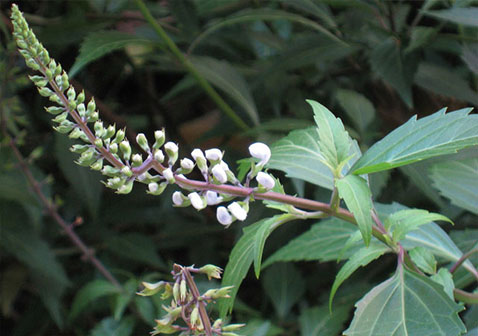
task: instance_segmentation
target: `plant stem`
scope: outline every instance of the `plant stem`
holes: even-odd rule
[[[477,253],[478,253],[478,248],[474,248],[461,256],[459,260],[451,267],[449,271],[453,274],[472,254]],[[472,272],[476,279],[478,280],[478,271],[477,273],[476,270],[473,272]]]
[[[249,130],[249,126],[242,120],[217,92],[202,75],[198,72],[189,59],[184,56],[184,55],[174,42],[167,34],[161,26],[156,21],[147,7],[142,0],[134,0],[137,6],[143,15],[145,19],[153,28],[157,34],[161,37],[168,47],[178,60],[195,79],[202,88],[225,114],[243,131]]]
[[[39,184],[33,176],[22,155],[16,146],[13,139],[10,139],[9,146],[17,159],[21,169],[31,187],[38,197],[43,206],[47,212],[62,229],[77,248],[82,252],[85,259],[90,261],[90,262],[106,279],[119,289],[123,289],[121,285],[116,279],[98,259],[94,255],[94,250],[90,249],[73,230],[73,226],[65,222],[65,220],[60,216],[55,207],[46,197],[43,193]],[[2,128],[2,133],[7,137],[6,131]]]

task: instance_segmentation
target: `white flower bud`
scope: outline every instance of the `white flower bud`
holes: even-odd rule
[[[154,182],[148,184],[148,188],[149,192],[153,194],[157,192],[158,190],[158,184]]]
[[[195,149],[191,152],[191,155],[196,162],[199,159],[197,158],[201,158],[205,159],[205,157],[202,151],[200,151],[202,150],[197,148]]]
[[[230,170],[228,164],[226,162],[222,161],[219,164],[224,171],[226,172]]]
[[[217,161],[222,160],[223,154],[219,149],[215,148],[213,148],[205,151],[205,155],[208,160],[212,162],[216,162]]]
[[[134,154],[132,157],[132,164],[135,168],[136,167],[140,166],[143,162],[142,156],[139,154]]]
[[[265,144],[263,143],[258,142],[251,144],[249,147],[249,151],[252,157],[256,158],[260,160],[259,165],[264,166],[269,160],[271,156],[271,151],[269,147]]]
[[[231,213],[234,217],[241,221],[244,221],[247,217],[247,212],[238,202],[234,202],[229,205],[228,206],[227,208]]]
[[[190,200],[193,207],[198,210],[201,210],[205,208],[207,204],[203,199],[197,192],[193,192],[188,195],[189,200]]]
[[[206,177],[208,170],[206,159],[203,152],[200,149],[196,148],[191,153],[191,155],[196,162],[197,166],[203,175]]]
[[[164,146],[164,148],[169,158],[168,163],[172,167],[177,160],[178,156],[178,147],[175,143],[171,142],[167,142]]]
[[[268,174],[263,172],[259,172],[256,177],[256,179],[261,186],[268,190],[272,189],[274,187],[275,183],[274,179]]]
[[[186,170],[192,170],[194,167],[194,162],[191,160],[187,158],[185,158],[180,161],[180,163],[181,167]]]
[[[175,181],[173,173],[171,169],[170,168],[166,168],[168,169],[163,170],[162,174],[166,180],[170,183],[174,183]]]
[[[154,159],[159,162],[161,163],[163,162],[165,157],[163,152],[161,151],[163,150],[157,149],[154,154]]]
[[[233,218],[227,209],[223,206],[219,206],[217,209],[216,216],[219,223],[223,225],[228,226],[232,223],[234,219]]]
[[[172,198],[172,202],[173,200],[174,205],[179,206],[183,205],[184,200],[183,197],[182,193],[178,191],[177,191],[173,193]]]
[[[165,134],[164,130],[158,130],[154,132],[155,142],[153,145],[154,150],[155,149],[158,149],[164,144],[165,140]]]
[[[145,135],[143,133],[139,133],[136,138],[136,141],[139,146],[145,151],[147,152],[149,151],[149,147],[148,142]]]
[[[215,205],[221,203],[223,199],[221,196],[219,196],[217,192],[212,191],[208,190],[206,193],[206,194],[207,205]]]
[[[227,175],[226,173],[220,165],[215,165],[212,169],[212,173],[215,178],[221,183],[226,183],[227,181]]]

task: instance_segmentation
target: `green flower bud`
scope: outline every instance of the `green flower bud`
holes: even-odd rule
[[[110,145],[109,148],[110,152],[114,154],[116,154],[118,151],[118,145],[115,143],[114,143]]]
[[[92,97],[87,106],[87,110],[88,114],[90,114],[94,112],[96,108],[96,104],[94,98]]]
[[[44,97],[49,97],[55,93],[53,91],[46,87],[42,87],[40,88],[39,86],[38,90],[39,94]]]
[[[58,64],[54,70],[53,72],[54,76],[57,76],[61,74],[62,70],[62,68],[60,64]]]
[[[126,176],[129,177],[130,177],[134,174],[133,173],[129,167],[128,166],[124,166],[121,170],[121,173]]]
[[[165,133],[163,128],[162,130],[158,130],[154,132],[155,142],[153,145],[153,149],[158,149],[164,144],[165,140]]]
[[[190,318],[190,324],[191,328],[195,328],[198,324],[199,326],[201,322],[199,318],[199,311],[197,306],[195,306],[191,313]]]
[[[55,95],[51,95],[49,98],[49,100],[60,105],[62,105],[62,102],[59,96]]]
[[[148,152],[150,151],[149,147],[148,142],[145,135],[143,133],[139,133],[136,138],[136,141],[138,144],[144,151]]]
[[[26,59],[26,61],[25,61],[27,66],[32,69],[36,71],[39,71],[40,70],[40,66],[32,59]]]
[[[126,194],[130,193],[133,187],[133,180],[131,180],[124,183],[124,184],[117,189],[116,193],[121,194]]]
[[[60,123],[66,120],[69,114],[67,113],[69,112],[64,112],[60,114],[59,114],[53,119],[51,119],[55,122]]]
[[[98,120],[99,119],[99,115],[96,111],[92,113],[88,116],[87,121],[90,122],[94,122]]]
[[[141,165],[143,162],[142,156],[139,154],[134,154],[132,157],[132,165],[133,167],[137,167],[141,166]]]
[[[94,142],[94,145],[98,148],[103,148],[103,142],[101,138],[96,138]]]
[[[131,155],[131,147],[128,141],[127,140],[120,142],[120,149],[123,155],[123,159],[127,161],[130,159]]]
[[[48,80],[45,77],[41,76],[35,75],[33,76],[29,76],[30,80],[37,86],[39,87],[43,87],[47,85],[48,84]]]
[[[92,170],[94,170],[98,171],[102,170],[103,166],[103,158],[101,158],[99,159],[90,166]]]
[[[233,331],[241,328],[245,326],[245,324],[231,324],[224,326],[222,329],[222,331]]]
[[[67,72],[63,72],[62,76],[61,77],[61,86],[62,90],[65,90],[70,86],[68,76],[66,73]]]
[[[160,195],[166,188],[168,184],[169,183],[165,182],[159,184],[155,182],[152,182],[148,184],[148,189],[147,193],[153,195]]]
[[[52,73],[54,72],[57,66],[57,64],[55,60],[53,58],[48,65],[49,70],[53,72]]]
[[[74,139],[82,138],[86,137],[86,134],[78,127],[72,130],[69,135],[69,138]],[[88,139],[88,138],[85,139],[89,140]]]
[[[180,285],[178,282],[175,282],[173,286],[173,297],[176,302],[180,302],[180,296],[179,292],[180,288],[179,289]]]
[[[223,270],[219,267],[211,264],[207,264],[199,269],[199,272],[207,275],[208,279],[211,280],[211,278],[220,279],[221,279],[221,274]]]
[[[53,78],[53,73],[50,69],[46,69],[45,71],[45,75],[48,80],[52,80]]]
[[[82,104],[77,105],[77,108],[76,109],[80,116],[80,117],[84,118],[86,115],[85,105],[81,103]]]
[[[166,285],[166,282],[162,281],[155,283],[141,282],[144,288],[142,291],[137,293],[137,295],[144,296],[151,296],[156,294],[160,291],[164,289]]]
[[[66,111],[65,110],[63,107],[55,106],[51,106],[44,109],[51,114],[55,115]]]
[[[83,89],[80,94],[79,93],[76,100],[77,104],[79,104],[83,103],[85,99],[85,94]]]
[[[115,140],[114,138],[113,143],[121,143],[125,137],[125,131],[120,129],[116,133]]]
[[[81,165],[82,166],[90,166],[97,158],[97,154],[95,149],[93,148],[89,148],[89,149],[81,154],[77,162],[77,164]]]
[[[53,127],[53,129],[60,133],[65,134],[71,131],[76,125],[75,123],[71,122],[68,120],[63,120],[65,121],[61,122],[59,126],[55,127]]]
[[[70,147],[70,151],[76,153],[80,154],[84,152],[91,147],[89,146],[91,145],[83,145],[75,144]]]
[[[176,161],[177,161],[178,157],[178,147],[175,143],[171,142],[167,142],[164,146],[164,148],[168,156],[168,162],[169,166],[173,166]]]
[[[112,189],[117,189],[123,185],[125,181],[119,177],[114,177],[107,180],[106,186]]]
[[[180,283],[180,298],[181,302],[184,302],[186,298],[187,294],[187,287],[186,280],[182,279]]]
[[[71,102],[75,101],[76,93],[73,87],[74,86],[70,86],[68,90],[67,91],[67,95],[69,102]],[[75,106],[76,108],[76,103]]]
[[[160,163],[164,162],[165,157],[161,149],[156,149],[154,153],[154,159]]]
[[[104,139],[108,139],[112,138],[116,131],[116,129],[114,125],[109,125],[103,137]]]
[[[61,90],[61,76],[59,75],[57,76],[55,76],[55,82],[60,88]]]

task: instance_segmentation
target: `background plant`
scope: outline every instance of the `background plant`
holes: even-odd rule
[[[214,55],[222,61],[219,63],[208,59],[201,69],[201,62],[195,65],[196,72],[202,70],[202,77],[229,94],[224,95],[227,104],[234,106],[237,114],[240,115],[247,125],[255,123],[251,106],[261,106],[261,120],[270,120],[262,123],[245,134],[259,135],[263,142],[271,143],[279,131],[288,130],[290,127],[299,128],[313,123],[310,120],[310,110],[306,106],[303,98],[313,98],[331,107],[337,104],[334,112],[344,111],[343,117],[347,124],[353,125],[357,132],[349,129],[353,135],[360,137],[362,146],[372,143],[373,139],[378,137],[374,130],[381,120],[382,126],[376,130],[386,131],[405,121],[413,112],[401,105],[399,97],[410,106],[406,92],[412,90],[421,94],[415,95],[420,98],[415,100],[416,112],[427,114],[439,109],[442,105],[455,105],[456,107],[477,103],[472,100],[476,96],[476,73],[473,75],[473,45],[469,43],[476,40],[476,30],[473,29],[473,20],[463,21],[475,9],[468,9],[464,12],[456,7],[446,12],[433,12],[431,15],[453,21],[462,20],[460,23],[467,25],[457,30],[456,24],[442,24],[439,26],[429,17],[409,6],[410,14],[406,16],[407,6],[401,3],[386,3],[382,6],[382,4],[350,3],[348,5],[359,5],[359,9],[327,7],[323,5],[307,7],[310,10],[316,9],[316,14],[325,11],[318,20],[309,12],[303,15],[304,7],[291,6],[290,4],[267,3],[262,7],[246,8],[246,12],[237,14],[240,8],[234,7],[225,9],[240,18],[234,17],[231,20],[240,26],[228,25],[223,23],[220,30],[207,36],[209,38],[197,40],[183,36],[185,29],[183,25],[190,21],[190,10],[188,10],[189,20],[179,20],[180,14],[174,14],[180,30],[168,31],[168,34],[175,37],[175,42],[184,50],[190,47],[191,55],[200,55],[204,58],[207,55]],[[154,228],[154,232],[172,232],[172,237],[179,241],[173,249],[169,259],[184,262],[174,254],[174,249],[184,251],[185,245],[194,257],[189,263],[197,262],[203,258],[205,262],[213,262],[217,264],[226,264],[224,261],[220,262],[213,261],[221,259],[217,252],[223,246],[224,259],[230,250],[229,246],[225,246],[224,234],[231,235],[231,232],[224,233],[217,225],[213,225],[214,220],[210,221],[212,231],[216,231],[217,241],[212,240],[210,231],[203,232],[204,238],[210,242],[207,247],[210,248],[209,256],[202,243],[201,246],[191,244],[201,237],[200,233],[194,232],[189,240],[183,236],[188,231],[188,223],[179,228],[175,220],[179,213],[171,211],[169,198],[164,202],[164,211],[170,214],[168,218],[165,215],[148,215],[148,203],[153,204],[153,211],[157,211],[157,199],[143,199],[144,196],[136,193],[132,199],[124,199],[127,205],[133,201],[138,202],[137,212],[130,211],[125,214],[118,210],[124,207],[116,195],[102,195],[107,198],[101,202],[107,205],[108,212],[98,205],[99,194],[101,187],[97,184],[98,177],[91,178],[93,187],[77,182],[76,193],[71,193],[62,210],[67,218],[69,212],[72,220],[79,213],[85,213],[82,208],[92,211],[90,215],[96,213],[93,210],[99,211],[101,219],[91,219],[86,216],[85,220],[89,225],[83,225],[76,230],[81,230],[81,236],[87,239],[90,234],[100,245],[97,247],[101,253],[110,259],[109,261],[114,266],[116,262],[118,266],[124,257],[130,258],[138,253],[124,253],[126,247],[117,248],[122,245],[113,239],[113,243],[105,244],[110,238],[124,237],[123,245],[139,239],[133,246],[149,246],[144,243],[151,236],[147,234]],[[126,49],[130,66],[125,68],[123,62],[119,62],[118,69],[124,69],[124,82],[118,79],[117,72],[113,72],[115,84],[119,86],[124,83],[125,87],[133,87],[127,84],[133,81],[141,94],[147,94],[147,92],[158,92],[154,88],[154,77],[148,82],[147,77],[151,75],[151,70],[161,71],[162,74],[170,74],[168,78],[173,83],[181,78],[181,80],[175,90],[168,97],[167,93],[161,95],[167,97],[165,101],[171,100],[169,103],[148,100],[156,109],[158,106],[166,108],[169,105],[174,114],[162,113],[158,116],[159,112],[144,119],[144,114],[153,109],[139,105],[136,98],[134,104],[119,100],[122,111],[127,111],[128,123],[147,130],[146,123],[141,126],[141,115],[143,120],[151,120],[151,131],[165,123],[172,138],[179,139],[174,132],[182,133],[173,126],[180,122],[189,119],[192,113],[201,114],[218,105],[224,113],[224,118],[222,114],[209,115],[204,123],[211,124],[210,120],[219,120],[217,130],[224,132],[226,126],[231,125],[227,116],[231,116],[224,111],[224,107],[204,84],[197,86],[194,80],[196,77],[188,68],[189,65],[177,58],[177,53],[169,54],[171,49],[167,42],[160,42],[154,35],[150,34],[146,45],[141,48],[141,57],[130,49],[138,51],[138,47],[135,48],[131,44],[144,43],[137,40],[128,40],[127,37],[122,36],[125,41],[121,42],[121,35],[114,36],[109,32],[99,36],[97,44],[102,46],[103,53],[107,48],[104,48],[106,35],[110,34],[111,46],[122,48],[129,45]],[[385,203],[395,200],[410,206],[436,210],[440,207],[442,210],[440,212],[445,213],[457,223],[458,229],[463,229],[475,223],[477,218],[470,214],[476,212],[475,193],[471,183],[472,179],[466,180],[466,175],[463,175],[466,182],[456,181],[448,178],[447,169],[457,169],[462,165],[459,163],[455,167],[450,167],[449,164],[426,160],[418,166],[410,166],[400,170],[400,173],[394,173],[393,179],[390,180],[388,188],[383,189],[379,187],[384,185],[386,175],[381,176],[374,181],[375,174],[372,174],[371,184],[375,199]],[[334,273],[334,265],[319,265],[322,271],[328,270],[331,275],[320,280],[323,281],[324,285],[317,287],[317,280],[313,280],[320,273],[315,270],[316,266],[304,263],[299,271],[292,271],[297,266],[285,265],[285,269],[272,268],[263,275],[267,295],[271,298],[271,302],[276,302],[274,307],[277,307],[276,317],[272,313],[268,319],[276,320],[284,330],[283,333],[295,334],[299,325],[305,335],[308,321],[321,321],[317,316],[330,317],[326,314],[326,309],[307,309],[307,302],[313,306],[318,300],[308,300],[305,297],[320,296],[320,293],[327,297]],[[284,277],[284,287],[290,282],[296,285],[296,291],[291,293],[291,303],[301,302],[301,305],[293,307],[290,303],[280,307],[274,292],[270,292],[270,281],[277,278],[273,272],[286,272],[287,275],[305,273],[311,284],[306,296],[303,296],[301,286],[297,286],[302,281],[299,275],[295,281]],[[100,290],[101,296],[110,296],[116,302],[114,305],[119,311],[116,322],[113,319],[106,319],[97,328],[130,328],[132,319],[120,319],[122,302],[132,301],[133,313],[135,310],[134,305],[148,305],[147,303],[137,303],[141,301],[134,299],[132,295],[120,295],[111,290]],[[275,238],[268,241],[266,252],[273,251],[306,228],[284,226],[274,233]],[[210,131],[209,133],[201,133],[203,138],[213,139],[216,136],[216,141],[229,141],[228,143],[233,149],[236,148],[237,154],[227,151],[231,158],[245,156],[240,151],[247,147],[237,138],[230,139],[231,135]],[[315,189],[294,179],[293,184],[285,188],[311,198],[328,201],[328,192],[324,192],[323,189]],[[30,120],[28,137],[30,144],[26,144],[25,152],[28,153],[38,141],[31,137],[31,133],[51,139],[50,133],[44,126],[48,124],[46,118],[43,123],[32,123]],[[252,282],[251,290],[242,286],[243,296],[254,308],[262,305],[259,303],[264,302],[263,312],[267,312],[267,298],[257,293],[253,289],[257,287],[257,282]],[[63,190],[66,190],[64,176],[69,177],[69,180],[78,181],[78,174],[87,174],[84,169],[78,169],[73,164],[68,169],[62,168],[64,176],[59,175],[59,184],[56,187],[59,191],[63,182]],[[437,32],[427,38],[431,38],[414,50],[405,50],[413,43],[413,31],[418,39],[427,30],[430,33],[430,29],[418,29],[418,28],[431,28]],[[394,261],[392,260],[388,265],[386,263],[377,264],[375,278],[365,279],[362,276],[361,281],[382,281]],[[431,177],[443,194],[460,206],[470,211],[467,213],[449,205],[448,200],[437,196],[437,193],[431,188],[431,183],[427,179]],[[311,50],[320,46],[321,50],[316,50],[316,55],[324,56],[326,50],[332,54],[333,43],[347,42],[355,48],[341,57],[340,53],[349,49],[343,44],[336,44],[335,53],[322,60],[320,57],[315,57]],[[2,239],[2,246],[26,265],[34,265],[34,262],[21,255],[22,249],[8,249],[8,240]],[[15,113],[15,104],[5,104],[9,118],[4,118],[4,113],[2,113],[2,120],[9,120],[11,130],[11,120],[21,121],[22,115],[18,116],[18,111]],[[48,234],[54,235],[46,241],[55,246],[55,242],[62,241],[54,238],[58,231],[30,230],[30,236],[36,237],[41,232],[41,238]],[[328,32],[323,35],[316,32],[325,32],[317,23],[325,24],[328,16],[340,29],[334,30],[332,27],[326,31],[332,32],[336,38],[329,38]],[[214,18],[226,16],[219,11],[207,18],[207,15],[199,23],[196,31],[203,31],[208,22],[211,22]],[[410,78],[401,78],[390,74],[390,71],[398,67],[409,69]],[[470,249],[475,242],[472,238],[468,242],[469,246],[461,245],[460,239],[472,237],[469,232],[454,235],[461,248]],[[191,223],[190,228],[196,230],[208,227],[197,225],[198,215],[194,212],[183,212],[187,219],[192,217],[196,220]],[[461,193],[455,190],[449,184],[445,190],[444,183],[455,183],[459,186],[467,185],[469,196],[463,197],[463,191]],[[46,171],[55,171],[55,169],[47,169],[55,165],[51,157],[43,158],[39,166]],[[149,227],[146,224],[148,220],[157,224],[158,217],[170,219],[161,225],[166,227],[159,231],[157,226]],[[419,195],[412,191],[419,187],[423,193],[432,199],[427,204],[423,197],[410,198],[411,194]],[[75,256],[62,257],[65,266],[72,268],[67,274],[79,273],[73,269],[81,265],[67,263],[67,258],[75,259]],[[137,237],[138,221],[143,217],[144,223],[140,227],[143,230],[141,237],[132,238],[125,233],[134,232]],[[364,18],[372,17],[368,25],[363,25],[363,21],[353,27],[354,20],[351,19],[361,16]],[[335,330],[341,330],[343,323],[349,316],[348,309],[344,308],[342,321],[334,321],[338,326]],[[78,10],[91,11],[87,4],[68,5],[76,8],[70,10],[78,14]],[[389,36],[401,44],[383,43],[382,50],[377,47],[377,41],[386,41],[386,37]],[[32,113],[32,121],[46,116],[38,111],[43,103],[39,101],[36,113]],[[277,165],[293,176],[294,175],[294,167],[288,167],[278,160]],[[432,95],[421,88],[449,96],[457,100],[449,102],[443,96]],[[14,70],[5,73],[12,77],[5,81],[9,86],[15,83],[22,84],[18,81],[9,80],[15,76]],[[268,321],[258,322],[261,327],[270,331],[275,330]],[[28,195],[28,193],[3,192],[4,197],[13,198],[17,195]],[[84,294],[80,299],[84,302],[97,297],[95,294]],[[315,255],[312,259],[325,261],[335,259],[330,255],[325,257]],[[373,105],[365,97],[350,91],[350,89],[364,92],[373,101]],[[12,235],[17,234],[23,238],[23,241],[36,241],[32,239],[24,239],[26,232],[16,232],[11,229]],[[236,310],[238,314],[245,314],[245,316],[255,316],[250,310]],[[149,73],[143,72],[144,79],[140,75],[135,82],[132,74],[141,74],[140,69],[148,69]],[[131,270],[131,274],[139,275],[144,270],[144,264],[137,265],[140,271]],[[317,180],[310,176],[295,176],[317,184]],[[22,220],[9,215],[1,223]],[[140,263],[150,263],[153,260],[150,254],[148,258],[137,259]],[[156,49],[147,49],[156,47],[165,50],[162,57],[158,58]],[[53,4],[51,8],[44,9],[51,18],[55,12]],[[465,155],[472,160],[475,153],[473,150],[460,155],[462,157]],[[167,18],[167,10],[173,11],[172,7],[161,7],[165,12],[156,14],[164,15]],[[250,212],[259,218],[268,214],[261,214],[259,209]],[[46,291],[39,290],[38,274],[35,278],[35,286],[40,294]],[[119,219],[121,225],[112,230],[110,225]],[[157,118],[171,118],[169,126],[167,122],[158,122]],[[295,42],[302,42],[302,49],[293,49]],[[12,212],[11,201],[2,213]],[[112,15],[112,21],[121,22],[123,18]],[[6,237],[8,226],[2,227],[2,237]],[[453,83],[444,87],[441,84],[443,81],[439,79],[447,77],[447,84]],[[117,53],[107,63],[110,67],[114,67],[111,61],[117,59]],[[104,87],[109,91],[116,89],[106,82]],[[66,39],[74,42],[73,34],[66,34]],[[234,81],[235,79],[241,82],[241,76],[247,78],[247,81],[242,81],[242,86]],[[85,284],[89,278],[75,280],[80,284]],[[22,184],[23,178],[19,174],[16,186]],[[26,216],[34,216],[35,211],[28,209]],[[72,19],[64,22],[73,30]],[[361,114],[353,114],[354,108],[360,107]],[[35,297],[23,294],[22,299],[35,299]],[[284,120],[284,116],[294,117],[300,120]],[[13,58],[5,52],[5,60],[12,61]],[[236,37],[244,34],[244,28],[249,29],[247,36]],[[353,116],[365,116],[365,120],[354,119]],[[225,76],[230,73],[226,69],[230,69],[234,75],[231,78]],[[130,288],[134,289],[135,280],[130,280]],[[215,70],[208,78],[207,71],[212,68]],[[59,40],[59,33],[54,34],[54,42]],[[22,202],[31,208],[31,200]],[[84,34],[86,31],[85,27],[76,30]],[[185,79],[180,72],[188,69]],[[180,99],[174,100],[175,94],[181,93]],[[432,174],[418,174],[429,169]],[[279,44],[270,46],[272,38]],[[379,118],[374,119],[374,111],[378,111]],[[370,74],[374,74],[383,81],[376,82],[376,78]],[[56,289],[60,289],[61,280],[56,283]],[[92,190],[97,190],[97,195],[92,198]],[[43,222],[44,219],[38,216],[37,208],[37,221]],[[96,292],[86,287],[85,293]],[[372,286],[364,284],[364,292]],[[95,78],[91,85],[100,85]],[[45,305],[52,311],[52,302]],[[95,281],[92,289],[102,283]],[[304,18],[313,18],[312,22],[304,21]],[[31,159],[38,157],[38,151],[35,152]],[[95,322],[94,315],[90,315],[90,321]],[[406,175],[413,183],[406,183]],[[303,50],[303,61],[298,51]],[[24,212],[19,209],[13,212],[20,214]],[[354,299],[346,298],[345,301],[351,303]],[[191,110],[191,106],[196,106],[198,111]],[[469,169],[472,177],[476,170]],[[299,16],[286,16],[288,12]],[[292,99],[295,94],[300,96],[296,100]],[[388,83],[391,87],[383,86],[383,82]],[[47,45],[51,53],[57,53]],[[179,73],[172,73],[171,69],[176,69]],[[462,96],[471,90],[470,96]],[[9,175],[7,181],[15,181]],[[169,244],[174,243],[171,239],[166,239]],[[304,256],[296,256],[294,259],[302,259]],[[294,316],[300,316],[299,324]],[[446,8],[446,3],[437,8]],[[12,69],[7,62],[5,68]],[[11,152],[7,149],[7,156],[11,156]],[[326,10],[333,9],[333,15]],[[286,12],[270,11],[280,9]],[[204,102],[205,105],[198,105],[197,102]],[[286,315],[291,321],[284,321]],[[354,36],[360,31],[361,37]],[[449,69],[457,68],[450,74]],[[135,9],[132,4],[124,4]],[[272,116],[283,117],[276,120]],[[192,142],[191,149],[197,146]],[[64,154],[57,154],[58,157],[64,157]],[[322,246],[318,243],[314,245],[319,248]],[[211,218],[214,217],[214,213],[209,213]],[[289,54],[289,66],[286,61]],[[221,74],[221,78],[217,78],[217,73]],[[11,101],[2,99],[2,103]],[[52,300],[52,296],[43,299]],[[59,300],[53,300],[58,306]],[[396,17],[401,12],[401,19]],[[95,28],[88,22],[88,27]],[[418,73],[413,70],[418,66]],[[58,144],[61,138],[55,139]],[[424,22],[421,27],[417,23]],[[172,85],[164,85],[166,89]],[[97,89],[93,88],[97,97]],[[239,227],[231,227],[239,231]],[[27,7],[22,10],[29,12]],[[267,50],[263,55],[260,51]],[[88,265],[85,269],[92,270]],[[88,318],[89,312],[83,317]],[[102,53],[92,53],[97,56]],[[452,88],[458,88],[454,93]],[[244,128],[236,123],[238,128]],[[59,274],[50,271],[49,274]],[[262,314],[262,319],[268,315]],[[285,86],[281,89],[278,84]],[[218,140],[217,135],[223,136]],[[339,36],[341,41],[335,40]],[[189,61],[195,57],[188,57]],[[411,86],[412,80],[416,84]],[[16,88],[9,88],[15,92]],[[433,102],[438,101],[436,107]],[[56,46],[63,49],[65,46]],[[469,103],[460,103],[463,100]],[[186,131],[183,134],[191,135]],[[179,141],[186,144],[188,141]],[[32,270],[32,274],[35,274],[35,269]],[[104,25],[104,20],[99,20]],[[149,102],[143,98],[143,102]],[[11,162],[17,162],[14,158]],[[128,224],[128,216],[131,216]],[[470,232],[476,234],[476,230]],[[17,280],[11,283],[19,283]],[[54,284],[50,280],[49,285]],[[254,322],[248,324],[254,326]],[[10,160],[2,161],[8,163]],[[462,62],[461,57],[466,61]],[[83,72],[78,73],[79,77]],[[234,68],[230,64],[236,65]],[[12,114],[15,118],[10,118]],[[318,183],[323,187],[323,183]],[[28,247],[34,246],[32,243]],[[316,25],[311,24],[315,21]],[[8,183],[2,184],[8,186]],[[67,163],[71,163],[71,159]]]

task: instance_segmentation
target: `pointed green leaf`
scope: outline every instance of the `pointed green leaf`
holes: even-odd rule
[[[266,222],[257,230],[254,241],[254,269],[256,277],[259,278],[261,267],[262,256],[265,242],[268,237],[277,227],[286,222],[295,218],[289,214],[285,214],[283,215],[279,215],[266,219]]]
[[[425,11],[424,14],[430,16],[443,20],[449,21],[457,24],[475,27],[478,27],[478,19],[477,21],[478,13],[478,8],[474,7],[469,7],[465,8],[459,7],[452,7],[452,8],[441,10]]]
[[[71,320],[75,319],[78,315],[80,313],[97,299],[104,296],[108,296],[119,292],[121,290],[109,282],[101,279],[97,279],[92,281],[88,283],[79,290],[76,295],[73,301],[70,311],[69,319]]]
[[[451,223],[453,226],[453,222],[445,216],[435,213],[431,213],[426,210],[418,209],[407,209],[396,212],[392,214],[386,219],[385,223],[385,227],[393,229],[393,237],[395,241],[399,241],[404,238],[407,233],[416,229],[420,226],[434,221],[445,221]]]
[[[284,215],[279,215],[271,218],[264,219],[249,226],[244,228],[244,233],[235,245],[230,254],[228,262],[225,269],[222,282],[222,286],[234,286],[229,294],[231,298],[219,301],[219,308],[221,316],[225,316],[232,308],[234,300],[240,285],[246,276],[248,271],[254,260],[256,248],[255,242],[257,238],[257,232],[261,229],[267,232],[268,230],[262,227],[272,227],[275,223],[274,218],[282,217]],[[271,230],[269,234],[273,231]]]
[[[433,185],[438,189],[443,196],[449,198],[453,204],[468,210],[478,215],[478,158],[473,158],[456,161],[449,161],[437,163],[432,166],[430,170],[430,177],[433,181]]]
[[[384,244],[379,242],[373,242],[367,247],[363,247],[358,251],[351,256],[349,260],[345,263],[336,276],[331,291],[329,298],[329,308],[332,312],[332,305],[333,299],[337,290],[344,281],[351,276],[353,272],[359,268],[367,265],[371,262],[390,250],[390,248]]]
[[[331,314],[326,305],[319,307],[308,308],[302,311],[299,317],[301,336],[326,336],[339,335],[343,329],[344,323],[349,319],[349,307],[345,305],[338,306]]]
[[[470,43],[468,44],[464,44],[463,48],[462,49],[462,57],[463,61],[467,64],[468,68],[476,75],[478,75],[478,43]]]
[[[374,120],[375,114],[375,109],[372,103],[363,95],[357,92],[351,90],[341,89],[336,92],[336,98],[342,108],[358,130],[361,134],[365,133],[370,123]]]
[[[264,268],[276,262],[311,260],[318,260],[323,262],[335,260],[341,255],[346,258],[352,255],[362,246],[362,242],[354,242],[347,251],[342,253],[342,249],[351,235],[358,231],[356,226],[352,224],[336,218],[330,218],[313,225],[309,230],[297,237],[291,240],[288,244],[281,248],[268,258],[263,264]]]
[[[116,31],[102,31],[100,32],[93,32],[88,35],[83,42],[80,48],[80,52],[70,70],[69,75],[71,77],[75,76],[80,70],[88,64],[100,58],[105,55],[117,50],[121,49],[128,45],[142,43],[140,44],[151,43],[151,41],[147,39],[133,35],[123,33]]]
[[[289,135],[275,143],[271,147],[272,156],[267,166],[268,168],[280,170],[286,173],[288,177],[301,179],[311,183],[331,190],[334,188],[333,175],[329,168],[324,164],[318,143],[319,139],[316,126],[302,130],[292,131]],[[345,164],[342,174],[346,174],[350,167],[361,155],[360,150],[356,141],[352,141],[348,155],[352,159]]]
[[[448,269],[444,268],[440,268],[440,269],[437,274],[431,275],[431,279],[437,283],[443,286],[444,291],[448,296],[451,300],[454,300],[454,296],[453,291],[455,288],[452,275]]]
[[[293,305],[301,298],[305,291],[305,281],[301,274],[296,269],[293,264],[288,264],[280,263],[268,268],[265,273],[263,279],[263,285],[265,292],[271,301],[277,314],[280,319],[284,319],[289,313]]]
[[[135,321],[133,317],[128,317],[119,321],[116,320],[111,317],[108,317],[99,322],[94,328],[91,332],[90,336],[129,336],[133,334],[134,324],[135,326]]]
[[[373,206],[371,198],[371,192],[365,179],[354,175],[349,175],[336,181],[336,185],[341,199],[344,199],[345,202],[350,211],[353,213],[363,237],[365,245],[369,245],[371,239],[373,222],[371,213]]]
[[[113,311],[113,315],[115,320],[120,320],[126,308],[135,296],[138,286],[138,282],[133,278],[127,281],[123,286],[123,291],[117,294],[115,299]]]
[[[424,247],[420,246],[416,247],[409,251],[409,254],[412,260],[418,268],[419,268],[424,272],[430,274],[434,274],[436,271],[436,267],[437,263],[435,258],[433,254],[427,249]]]
[[[330,168],[334,171],[342,165],[349,157],[349,153],[351,145],[351,140],[340,119],[335,117],[333,113],[329,111],[326,107],[317,102],[311,100],[307,100],[314,112],[314,119],[318,128],[320,154],[321,154]]]
[[[458,150],[478,144],[478,115],[469,115],[472,109],[468,108],[445,114],[445,108],[427,117],[417,120],[415,115],[408,122],[393,131],[384,138],[372,146],[351,168],[351,172],[358,175],[390,169],[441,155],[454,153]]]
[[[457,336],[467,331],[458,314],[463,308],[448,297],[439,285],[426,277],[411,272],[399,266],[394,276],[374,288],[356,304],[356,309],[353,320],[350,326],[343,334],[349,336],[364,336],[387,335],[401,336],[414,335],[428,335],[432,332],[437,335]]]

